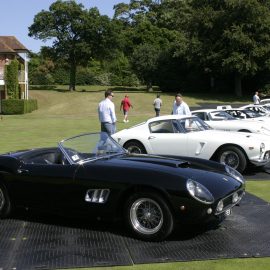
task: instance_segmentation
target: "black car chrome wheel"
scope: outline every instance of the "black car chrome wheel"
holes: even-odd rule
[[[225,147],[219,151],[218,156],[218,161],[227,165],[239,171],[239,172],[243,172],[245,170],[247,163],[246,158],[244,154],[239,148],[232,146],[227,146],[229,147]]]
[[[131,205],[130,212],[130,220],[134,228],[139,232],[144,234],[148,234],[150,235],[156,233],[161,227],[163,223],[163,213],[159,205],[154,201],[148,198],[139,198],[138,200],[134,201],[135,202]]]
[[[1,184],[0,185],[0,218],[4,218],[5,217],[10,213],[11,209],[11,205],[9,197],[5,187]]]
[[[170,234],[173,229],[173,218],[170,210],[165,201],[156,194],[149,193],[141,193],[133,196],[129,199],[127,203],[126,210],[127,223],[132,232],[138,237],[145,240],[160,241],[166,238]]]
[[[146,154],[146,152],[145,148],[140,142],[134,141],[129,141],[131,142],[127,142],[124,146],[130,153],[141,154]]]

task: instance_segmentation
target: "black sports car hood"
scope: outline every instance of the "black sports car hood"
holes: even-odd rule
[[[185,157],[167,156],[142,155],[141,155],[132,154],[121,159],[137,162],[147,163],[152,164],[160,165],[168,167],[179,168],[186,168],[204,170],[214,172],[224,172],[224,165],[223,165],[219,163],[206,160],[202,159]]]
[[[132,161],[139,162],[147,163],[160,165],[172,167],[176,168],[181,167],[189,167],[190,165],[191,164],[187,161],[179,159],[167,158],[157,156],[143,155],[132,155],[128,157],[128,160]]]
[[[218,196],[222,196],[228,192],[232,191],[244,186],[244,184],[228,173],[227,173],[223,164],[202,159],[183,157],[177,158],[146,155],[129,155],[121,158],[122,161],[129,161],[126,164],[127,168],[129,162],[138,167],[145,166],[149,164],[148,168],[154,169],[156,172],[165,173],[172,175],[181,182],[180,177],[182,180],[187,179],[191,179],[197,181],[202,184]],[[167,176],[165,180],[168,184],[168,180]]]

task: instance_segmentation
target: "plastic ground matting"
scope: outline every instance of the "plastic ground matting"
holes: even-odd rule
[[[145,242],[131,238],[121,224],[104,224],[100,222],[96,222],[68,219],[52,216],[38,217],[24,213],[14,218],[0,221],[0,270],[7,270],[12,269],[21,270],[67,268],[102,266],[129,265],[143,263],[169,262],[178,261],[201,260],[225,258],[264,257],[270,256],[270,205],[264,201],[247,193],[240,205],[235,207],[232,214],[220,226],[205,229],[191,228],[187,229],[179,228],[163,243]]]

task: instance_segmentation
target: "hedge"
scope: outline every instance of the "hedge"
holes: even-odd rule
[[[35,99],[23,100],[25,99],[5,99],[7,100],[2,100],[1,108],[2,110],[2,114],[22,114],[29,113],[33,111],[38,109],[37,100]]]

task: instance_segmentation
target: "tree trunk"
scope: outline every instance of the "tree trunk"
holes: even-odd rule
[[[242,97],[242,79],[240,74],[239,73],[235,73],[234,82],[235,93],[237,97]]]
[[[152,81],[149,81],[147,84],[147,90],[148,92],[152,92],[153,90],[152,85]]]
[[[76,85],[76,68],[77,68],[76,64],[76,60],[74,55],[73,53],[70,57],[70,79],[69,90],[71,91],[75,91]]]

